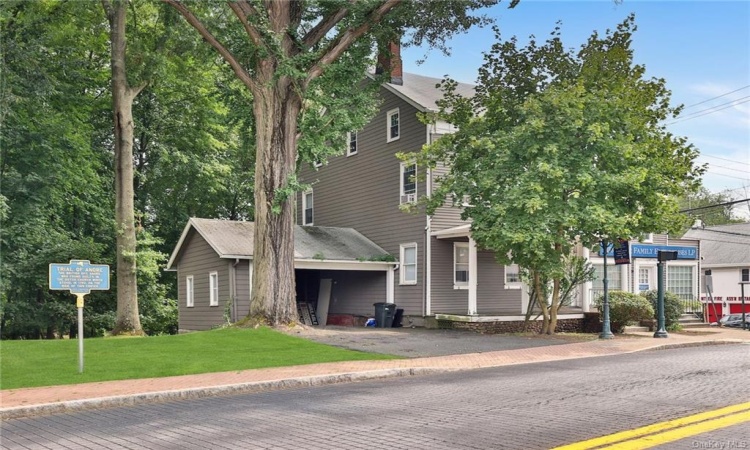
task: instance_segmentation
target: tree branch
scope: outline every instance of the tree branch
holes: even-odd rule
[[[230,1],[227,5],[231,8],[242,24],[251,41],[259,48],[264,45],[259,31],[247,21],[247,17],[252,14],[257,14],[257,10],[245,1],[237,2]]]
[[[239,78],[250,90],[254,89],[255,83],[250,75],[239,63],[231,52],[219,42],[205,26],[189,9],[178,0],[161,0],[165,3],[168,4],[178,11],[199,33],[224,59],[232,68],[235,73]]]
[[[306,49],[310,48],[316,44],[339,22],[348,14],[349,10],[346,8],[342,8],[329,15],[330,16],[324,18],[307,33],[302,40],[302,43]]]
[[[370,30],[373,24],[378,23],[382,18],[386,14],[403,1],[401,0],[384,0],[381,4],[372,10],[358,27],[352,29],[348,29],[331,42],[326,50],[310,69],[302,87],[307,88],[311,81],[320,75],[323,71],[325,66],[333,62],[345,51],[360,37]]]
[[[111,20],[111,18],[114,14],[114,10],[109,0],[101,0],[102,5],[104,9],[106,15],[109,20]]]

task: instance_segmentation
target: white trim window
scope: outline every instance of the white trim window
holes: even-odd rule
[[[512,264],[504,267],[505,289],[521,289],[520,267],[516,264]]]
[[[469,254],[469,242],[454,242],[454,289],[468,289],[470,273],[469,270],[470,265]]]
[[[750,282],[750,269],[746,268],[742,268],[741,270],[740,268],[740,282]]]
[[[358,154],[358,137],[356,131],[352,131],[347,133],[347,151],[346,156],[352,156]]]
[[[302,203],[303,215],[303,225],[313,225],[314,218],[313,201],[313,192],[314,191],[310,190],[303,193]]]
[[[404,204],[415,203],[417,200],[417,168],[416,163],[400,163],[400,204]]]
[[[417,283],[417,243],[400,244],[400,285],[413,285]]]
[[[387,142],[391,142],[400,139],[400,118],[399,109],[395,108],[387,112]]]
[[[191,275],[186,277],[186,307],[190,308],[194,307],[194,279],[193,275]]]
[[[209,300],[209,306],[219,306],[219,289],[218,276],[218,272],[211,272],[209,275],[209,292],[210,296]]]

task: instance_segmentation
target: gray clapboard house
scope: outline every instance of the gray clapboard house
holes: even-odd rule
[[[443,97],[437,85],[441,80],[403,72],[397,67],[392,72],[392,82],[381,86],[382,105],[376,117],[362,129],[349,133],[347,147],[342,155],[331,158],[320,167],[302,167],[300,175],[302,182],[312,185],[312,190],[299,194],[297,218],[300,226],[333,226],[354,228],[400,261],[396,275],[394,300],[398,308],[404,309],[405,324],[421,324],[425,318],[432,318],[463,321],[504,321],[522,320],[527,308],[527,289],[522,289],[517,265],[505,267],[497,263],[493,252],[479,249],[471,237],[469,224],[460,218],[460,210],[447,204],[432,215],[402,212],[401,207],[431,193],[439,173],[427,172],[425,178],[416,177],[417,168],[398,159],[395,154],[418,151],[425,145],[454,130],[449,123],[437,122],[426,125],[418,120],[418,114],[437,110],[436,101]],[[351,313],[362,314],[372,310],[372,304],[363,300]],[[473,94],[473,85],[458,84],[458,93],[469,96]]]
[[[460,209],[447,203],[433,214],[402,212],[402,206],[414,202],[422,195],[430,195],[440,174],[440,169],[417,178],[417,166],[400,161],[395,154],[416,151],[455,129],[450,124],[438,121],[427,125],[418,120],[418,114],[435,111],[442,93],[437,87],[439,79],[401,72],[397,47],[394,53],[391,82],[380,86],[381,108],[375,118],[362,129],[349,133],[347,148],[321,165],[302,167],[300,180],[313,188],[298,195],[295,246],[299,245],[298,237],[319,229],[340,230],[329,233],[341,236],[346,233],[352,240],[341,245],[354,245],[354,235],[368,251],[355,250],[334,258],[329,254],[328,240],[312,241],[306,250],[295,247],[299,254],[296,263],[297,302],[313,300],[326,282],[331,282],[329,323],[361,323],[360,319],[373,316],[375,302],[395,303],[403,312],[403,325],[423,325],[427,319],[447,320],[455,323],[513,323],[523,320],[528,307],[528,293],[520,281],[518,266],[499,266],[493,252],[480,249],[471,237],[470,224],[460,219]],[[235,319],[247,313],[252,272],[252,224],[190,219],[169,263],[169,269],[179,271],[180,330],[203,329],[220,324],[225,316]],[[456,90],[467,97],[473,94],[473,86],[459,83]],[[229,299],[229,314],[216,304],[214,298]],[[559,315],[561,320],[582,318],[580,308],[569,315]]]
[[[254,230],[254,224],[250,222],[190,218],[168,262],[166,270],[176,271],[178,279],[179,331],[203,330],[242,318],[249,312]],[[333,316],[355,312],[370,313],[374,302],[393,302],[394,270],[397,263],[382,261],[385,251],[355,230],[348,228],[295,226],[295,270],[298,301],[316,304],[321,293],[319,288],[327,283],[326,299],[330,302],[327,308],[329,314]],[[363,303],[370,304],[366,310],[357,307]]]

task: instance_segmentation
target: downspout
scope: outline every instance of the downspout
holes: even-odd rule
[[[236,267],[240,262],[239,258],[235,258],[235,262],[232,264],[230,273],[231,273],[230,279],[231,287],[232,306],[231,311],[231,318],[230,318],[233,323],[237,321],[237,296]]]
[[[423,266],[425,271],[424,277],[423,296],[423,317],[431,315],[431,224],[432,216],[427,213],[426,218],[424,254],[425,261]],[[428,167],[426,170],[426,186],[425,190],[427,197],[431,197],[432,193],[432,172]],[[432,144],[432,134],[429,123],[426,127],[426,139],[427,145]]]

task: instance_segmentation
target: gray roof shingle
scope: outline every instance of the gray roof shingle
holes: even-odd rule
[[[443,91],[435,86],[443,79],[430,77],[404,72],[402,77],[403,81],[403,85],[387,83],[388,88],[411,100],[415,103],[421,106],[424,110],[437,111],[438,109],[436,102],[443,97]],[[467,83],[458,83],[457,92],[465,97],[473,97],[475,92],[475,86]]]
[[[304,226],[295,225],[294,232],[295,247],[294,252],[296,259],[351,261],[373,260],[388,253],[356,230],[349,228]],[[168,265],[168,270],[174,262],[180,250],[184,237],[191,227],[203,237],[221,258],[234,258],[249,259],[253,256],[254,223],[237,221],[195,218],[190,218],[180,242],[175,249]]]
[[[690,229],[684,236],[686,238],[699,239],[701,243],[702,266],[709,267],[713,265],[735,266],[750,266],[750,223],[741,223]]]

